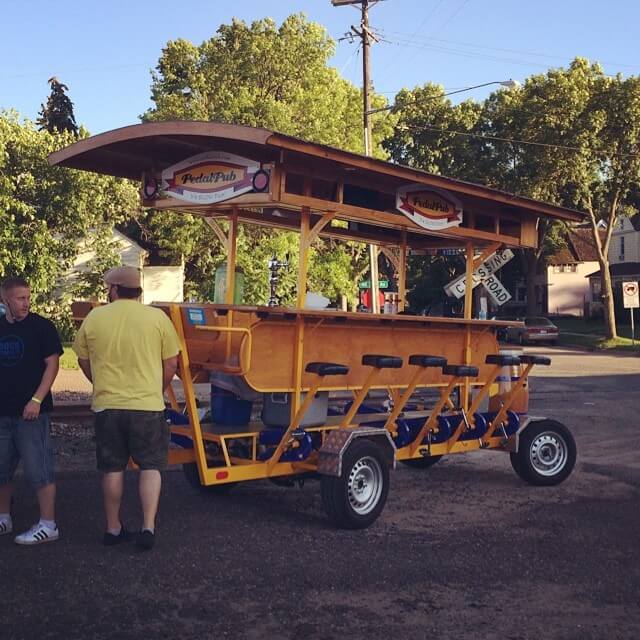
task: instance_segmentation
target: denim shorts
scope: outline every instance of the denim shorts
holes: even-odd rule
[[[95,414],[95,424],[97,468],[103,472],[116,472],[125,470],[130,457],[142,470],[162,470],[167,463],[170,434],[170,427],[162,411],[107,409]]]
[[[38,489],[54,482],[54,462],[53,449],[50,434],[50,418],[48,414],[41,414],[36,420],[28,421],[20,417],[0,416],[0,486],[11,482],[20,460],[22,460],[25,479],[33,488]]]

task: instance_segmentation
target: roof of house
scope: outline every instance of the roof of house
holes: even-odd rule
[[[553,265],[589,262],[598,261],[598,254],[591,228],[570,228],[567,234],[567,244],[555,254],[549,258],[549,264]]]
[[[623,262],[618,264],[609,265],[609,270],[612,277],[635,276],[640,279],[640,262]],[[585,277],[589,278],[601,275],[600,274],[600,270],[598,270],[589,274]]]

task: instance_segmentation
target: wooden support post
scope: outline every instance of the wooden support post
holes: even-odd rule
[[[297,288],[297,300],[296,307],[301,310],[304,306],[306,294],[308,263],[309,238],[310,228],[310,211],[309,207],[302,207],[300,217],[301,226],[300,227],[300,240],[298,273]]]
[[[400,252],[400,256],[398,272],[398,293],[399,297],[398,306],[398,311],[404,311],[406,304],[406,281],[407,259],[407,231],[403,227],[401,234],[402,242]]]
[[[229,221],[229,229],[227,243],[227,262],[226,285],[226,291],[225,300],[226,304],[234,304],[235,273],[237,252],[238,209],[235,206]]]
[[[474,257],[474,247],[472,242],[466,243],[466,279],[464,309],[464,318],[468,320],[472,319],[473,303],[473,285]],[[470,364],[472,355],[471,352],[471,326],[467,325],[465,331],[465,347],[463,356],[465,364]],[[462,408],[466,411],[468,410],[470,398],[470,382],[468,376],[464,381],[463,387]]]
[[[238,209],[235,205],[232,210],[232,214],[229,221],[229,227],[227,247],[227,261],[226,284],[225,302],[230,305],[234,304],[235,296],[235,276],[237,252]],[[232,332],[228,332],[226,338],[226,361],[228,365],[229,363],[232,350],[232,342],[233,336]],[[227,317],[227,327],[232,327],[234,318],[233,310],[229,310]]]

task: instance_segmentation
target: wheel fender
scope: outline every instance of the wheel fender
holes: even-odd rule
[[[396,448],[390,433],[385,429],[366,427],[357,427],[353,428],[341,428],[331,431],[319,451],[318,474],[340,477],[342,473],[342,462],[344,454],[352,441],[357,438],[364,438],[375,442],[381,449],[390,468],[396,469]]]
[[[505,446],[504,449],[510,452],[519,452],[519,441],[521,435],[527,427],[536,422],[549,419],[545,416],[529,416],[519,418],[521,419],[520,426],[516,433],[509,437],[509,446]]]

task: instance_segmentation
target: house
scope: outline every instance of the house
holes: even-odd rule
[[[538,293],[538,299],[543,313],[581,316],[585,315],[585,309],[589,309],[594,300],[592,289],[589,284],[588,275],[599,268],[597,252],[591,228],[570,228],[567,233],[566,246],[548,259],[546,268],[537,278],[536,286]]]
[[[174,302],[182,302],[184,286],[184,265],[168,265],[150,266],[145,264],[149,256],[149,252],[115,228],[110,241],[118,254],[122,265],[131,266],[142,270],[143,287],[142,302],[148,304],[155,301]],[[96,254],[89,239],[82,244],[74,263],[61,284],[61,288],[69,289],[77,282],[80,275],[90,272],[94,269]]]
[[[622,282],[629,281],[640,282],[640,213],[630,217],[620,217],[612,233],[608,256],[609,260],[609,266],[615,298],[619,299],[621,295],[620,291]],[[600,300],[601,289],[600,271],[598,267],[597,270],[587,275],[590,286],[593,301]]]
[[[625,263],[640,263],[640,213],[632,217],[620,217],[613,231],[608,255],[609,259],[610,265]]]

